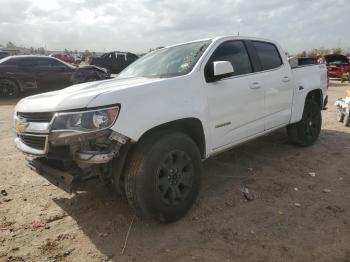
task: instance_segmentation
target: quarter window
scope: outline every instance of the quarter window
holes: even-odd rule
[[[254,46],[261,64],[262,70],[268,70],[280,67],[283,63],[281,58],[279,52],[274,44],[264,42],[254,41],[253,42]]]
[[[249,56],[245,47],[244,43],[241,41],[229,41],[224,43],[223,43],[216,49],[211,57],[208,62],[205,68],[205,75],[207,80],[213,76],[213,62],[218,61],[229,61],[232,65],[234,69],[233,75],[238,75],[247,74],[252,72],[252,68]]]

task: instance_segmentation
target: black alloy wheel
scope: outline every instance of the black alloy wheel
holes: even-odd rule
[[[188,196],[192,188],[195,175],[194,167],[192,162],[190,158],[186,152],[176,150],[169,153],[164,159],[161,163],[158,172],[157,187],[161,196],[162,201],[166,204],[172,206],[177,205],[184,201]]]

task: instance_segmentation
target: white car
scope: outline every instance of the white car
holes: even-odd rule
[[[244,142],[266,134],[281,127],[287,127],[289,139],[292,143],[302,146],[312,145],[318,138],[321,128],[321,111],[327,102],[326,94],[328,86],[326,65],[322,64],[297,67],[292,69],[284,52],[276,42],[270,40],[242,37],[227,36],[190,42],[159,49],[140,58],[119,74],[116,79],[75,85],[62,90],[28,97],[18,103],[15,110],[16,145],[23,152],[32,157],[29,163],[37,172],[59,187],[69,192],[76,190],[82,182],[94,178],[112,182],[116,188],[125,194],[130,204],[142,218],[153,219],[163,222],[172,222],[183,216],[192,206],[199,192],[202,160],[210,157]]]

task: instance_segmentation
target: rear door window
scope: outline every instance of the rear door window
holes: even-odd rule
[[[253,41],[253,45],[256,51],[261,64],[262,70],[269,70],[274,69],[280,67],[283,63],[281,57],[277,48],[274,44],[270,43],[257,41]]]

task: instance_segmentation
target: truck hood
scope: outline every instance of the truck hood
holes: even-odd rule
[[[67,110],[88,108],[91,101],[98,96],[107,92],[116,92],[127,89],[144,85],[148,85],[159,81],[163,81],[166,79],[152,78],[136,78],[120,79],[116,78],[107,80],[85,83],[71,86],[62,90],[44,93],[28,97],[20,100],[16,106],[16,112],[54,112]]]

